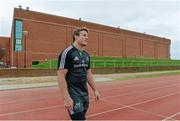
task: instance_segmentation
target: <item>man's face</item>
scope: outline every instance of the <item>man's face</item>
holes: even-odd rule
[[[79,45],[82,46],[86,46],[87,45],[88,37],[88,33],[85,31],[81,31],[79,35],[80,36],[76,36],[76,39]]]

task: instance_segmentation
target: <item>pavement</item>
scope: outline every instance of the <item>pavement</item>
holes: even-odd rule
[[[32,88],[45,87],[52,86],[56,86],[58,85],[57,80],[57,76],[46,76],[44,77],[25,77],[7,78],[0,78],[0,91],[5,90],[12,90],[17,89]],[[138,75],[153,75],[167,73],[180,72],[180,70],[176,70],[174,71],[167,71],[149,72],[131,73],[125,73],[107,74],[94,74],[93,76],[95,80],[95,82],[102,82],[106,81],[121,80],[126,79],[128,77],[134,78]]]

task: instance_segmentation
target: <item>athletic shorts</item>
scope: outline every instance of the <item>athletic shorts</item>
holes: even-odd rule
[[[74,102],[73,110],[69,111],[69,114],[72,120],[86,120],[85,116],[89,106],[89,102]]]

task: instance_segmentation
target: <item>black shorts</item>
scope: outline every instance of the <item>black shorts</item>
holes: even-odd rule
[[[74,102],[73,110],[69,111],[69,114],[72,120],[86,120],[85,116],[89,106],[89,102]]]

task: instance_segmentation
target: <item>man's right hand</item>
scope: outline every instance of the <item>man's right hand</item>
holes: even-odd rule
[[[69,98],[64,100],[64,104],[66,109],[69,111],[73,110],[73,101],[69,96]]]

